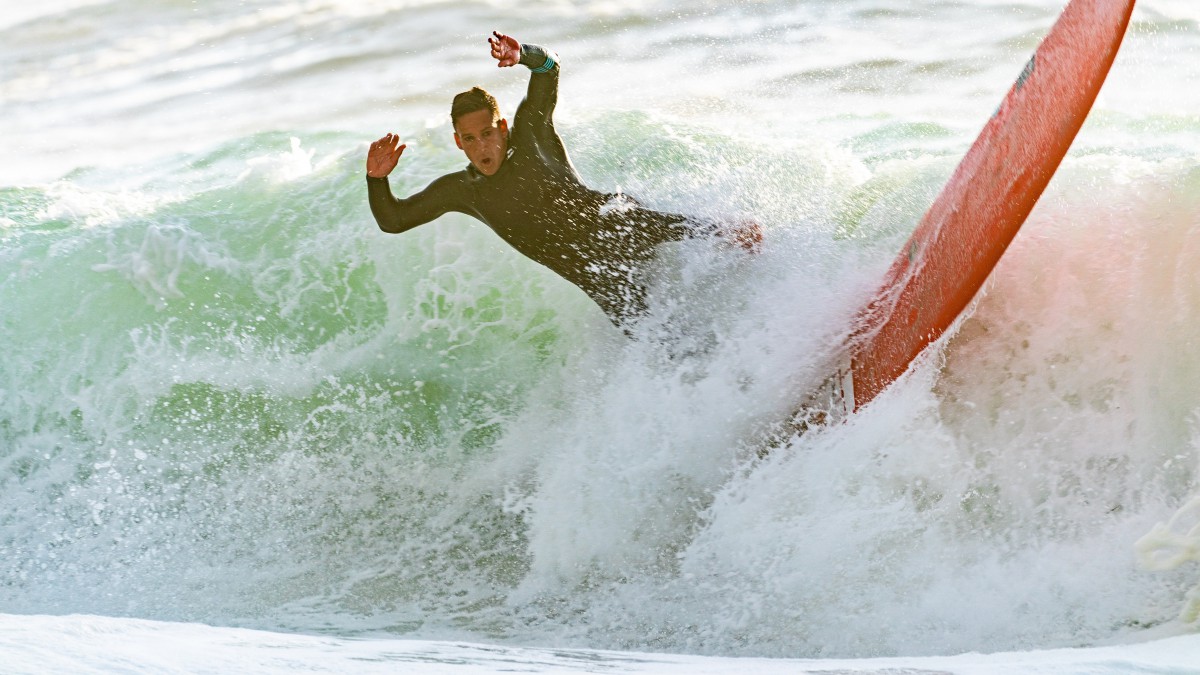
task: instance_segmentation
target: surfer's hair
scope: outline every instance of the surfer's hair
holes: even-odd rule
[[[501,118],[499,107],[495,98],[481,87],[474,87],[469,90],[456,95],[453,100],[451,110],[452,125],[456,125],[458,120],[463,116],[481,110],[490,111],[493,123]]]

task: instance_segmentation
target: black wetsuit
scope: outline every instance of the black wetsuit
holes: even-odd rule
[[[434,180],[426,189],[404,200],[393,197],[387,178],[367,178],[370,206],[381,230],[399,233],[450,212],[464,213],[483,221],[518,251],[547,267],[585,291],[617,324],[645,310],[645,268],[660,243],[684,238],[697,230],[682,216],[644,209],[627,197],[594,191],[583,184],[552,124],[560,69],[554,55],[535,45],[522,45],[520,62],[532,71],[527,94],[517,111],[508,141],[508,155],[494,175],[485,177],[472,166]]]

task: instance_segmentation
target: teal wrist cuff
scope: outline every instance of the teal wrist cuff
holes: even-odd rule
[[[521,56],[520,63],[529,68],[532,73],[546,73],[552,71],[558,64],[558,59],[556,54],[537,45],[522,44],[521,47]]]

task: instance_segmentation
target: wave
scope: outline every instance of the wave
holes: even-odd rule
[[[258,134],[164,163],[121,169],[80,169],[56,184],[0,190],[0,331],[0,499],[4,504],[0,601],[7,613],[81,612],[349,634],[362,632],[714,653],[806,656],[938,653],[1102,641],[1171,619],[1190,580],[1184,570],[1150,574],[1133,566],[1133,543],[1195,491],[1197,397],[1189,336],[1196,332],[1196,171],[1183,161],[1097,151],[1067,161],[970,316],[907,377],[848,423],[792,439],[764,460],[751,440],[823,377],[854,314],[954,161],[937,128],[892,126],[864,136],[856,153],[821,143],[767,144],[640,113],[622,113],[563,128],[585,178],[602,189],[622,189],[656,207],[709,215],[754,214],[767,229],[767,247],[757,258],[699,241],[668,248],[651,318],[628,340],[578,291],[504,247],[483,225],[452,217],[395,238],[376,232],[365,206],[360,141],[345,134]],[[445,125],[414,132],[397,191],[411,190],[463,161],[444,144]]]

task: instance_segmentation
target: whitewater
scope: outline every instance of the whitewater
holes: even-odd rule
[[[834,368],[844,339],[901,246],[1062,9],[1063,0],[803,1],[527,0],[220,0],[162,3],[133,0],[2,1],[0,27],[0,672],[493,672],[1200,673],[1200,52],[1200,7],[1190,0],[1140,0],[1106,86],[1058,173],[967,316],[893,387],[847,421],[797,436],[776,426]],[[381,234],[367,209],[364,164],[368,142],[394,131],[409,144],[391,183],[403,195],[466,163],[450,137],[449,98],[476,84],[493,91],[510,117],[528,83],[525,69],[495,69],[485,38],[495,29],[558,51],[563,67],[556,124],[585,182],[665,211],[760,222],[765,244],[757,255],[698,239],[662,247],[649,316],[624,335],[579,290],[511,250],[483,224],[455,214],[401,235]]]

